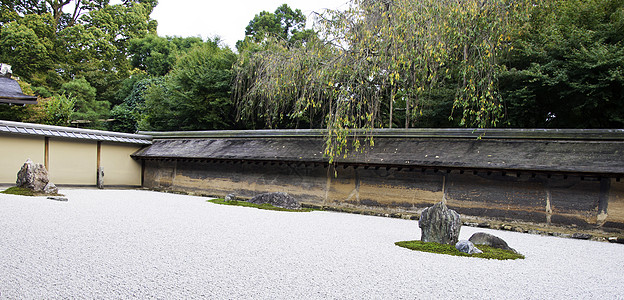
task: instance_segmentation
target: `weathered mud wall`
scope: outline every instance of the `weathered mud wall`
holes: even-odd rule
[[[401,168],[333,167],[322,164],[292,164],[272,162],[237,162],[190,160],[145,160],[144,186],[149,188],[202,193],[219,197],[233,192],[240,197],[250,197],[263,192],[286,192],[309,204],[339,207],[352,206],[386,210],[400,210],[417,213],[423,208],[445,199],[450,207],[465,215],[552,224],[624,228],[624,184],[614,179],[560,175],[506,173],[502,172],[483,172],[443,171]]]

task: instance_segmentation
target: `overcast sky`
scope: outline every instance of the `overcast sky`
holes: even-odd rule
[[[255,15],[264,10],[274,12],[277,7],[284,3],[288,4],[293,9],[300,8],[310,23],[313,19],[312,12],[319,12],[325,9],[338,9],[347,7],[347,0],[283,0],[279,1],[263,0],[250,0],[246,1],[238,0],[160,0],[151,17],[158,21],[158,36],[180,36],[185,37],[194,36],[209,37],[220,36],[224,43],[234,50],[236,41],[243,39],[246,26]]]

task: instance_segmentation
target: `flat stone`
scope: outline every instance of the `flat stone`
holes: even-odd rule
[[[460,214],[448,208],[442,201],[433,206],[425,209],[421,214],[419,222],[419,226],[421,229],[421,241],[426,242],[435,242],[441,244],[448,244],[453,245],[457,243],[461,226]]]
[[[591,234],[583,233],[575,233],[571,235],[571,238],[585,240],[589,240],[592,236]]]
[[[68,198],[56,196],[49,196],[51,197],[47,197],[47,199],[58,201],[67,202],[68,200]]]

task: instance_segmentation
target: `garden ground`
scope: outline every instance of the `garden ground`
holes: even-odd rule
[[[624,245],[468,227],[462,227],[459,239],[468,239],[473,232],[484,231],[505,239],[509,245],[525,255],[527,259],[499,261],[418,252],[395,246],[394,242],[420,239],[418,221],[319,211],[307,212],[282,212],[208,203],[206,198],[138,190],[63,189],[69,202],[59,202],[40,197],[0,195],[0,298],[17,299],[70,298],[304,298],[393,298],[492,298],[501,299],[588,298],[615,299],[624,296]]]

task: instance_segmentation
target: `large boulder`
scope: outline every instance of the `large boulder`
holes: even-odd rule
[[[419,222],[419,226],[421,229],[421,241],[426,242],[434,242],[442,244],[447,244],[454,245],[457,243],[461,226],[460,214],[448,208],[442,201],[433,206],[425,209],[421,214]]]
[[[474,254],[483,253],[480,249],[476,248],[474,244],[471,242],[466,240],[462,240],[458,242],[457,242],[455,246],[456,249],[461,252],[469,254]]]
[[[32,160],[28,159],[21,168],[17,175],[16,183],[17,187],[27,188],[32,190],[36,192],[43,192],[49,181],[48,173],[45,167],[41,164],[35,164]]]
[[[487,245],[492,247],[510,251],[517,252],[512,248],[510,248],[506,242],[502,239],[496,236],[483,232],[477,232],[472,235],[469,239],[473,244]]]
[[[249,202],[257,204],[270,204],[274,206],[279,207],[290,209],[300,209],[301,205],[298,201],[291,196],[286,193],[280,192],[273,193],[265,193],[257,195],[248,201]]]

